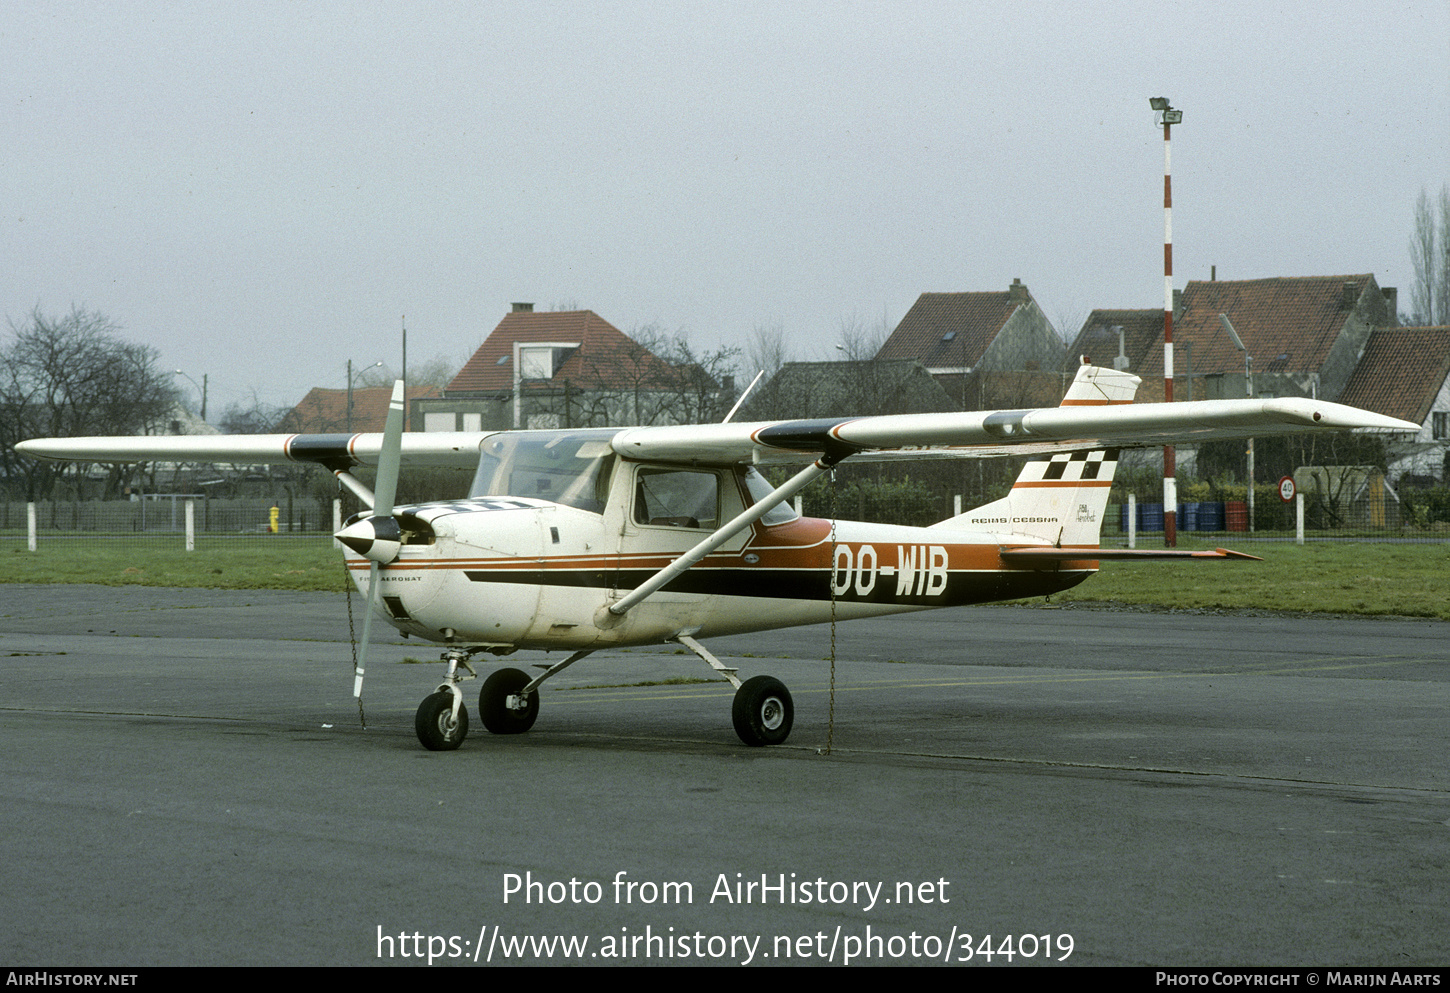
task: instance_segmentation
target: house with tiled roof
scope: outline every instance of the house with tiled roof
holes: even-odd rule
[[[609,426],[682,422],[691,419],[691,400],[701,393],[713,396],[720,389],[715,383],[702,381],[697,369],[677,367],[627,336],[591,310],[536,312],[530,303],[516,303],[437,399],[415,403],[416,420],[428,431]]]
[[[1055,374],[1063,364],[1064,343],[1024,284],[1018,278],[1003,292],[922,293],[877,353],[876,360],[915,360],[928,370],[959,409],[977,409],[979,396],[991,391],[992,373],[1012,371],[1043,371]],[[985,382],[973,377],[986,372]]]
[[[916,413],[955,409],[955,405],[932,375],[920,363],[910,360],[868,361],[805,361],[784,363],[768,383],[751,393],[743,406],[739,420],[775,420]]]
[[[1341,402],[1421,424],[1421,429],[1411,441],[1396,444],[1393,451],[1398,456],[1390,468],[1393,478],[1407,473],[1443,479],[1450,445],[1450,326],[1376,329],[1371,335],[1360,360],[1339,398]]]
[[[384,431],[392,390],[391,386],[344,389],[331,389],[315,387],[279,422],[275,429],[279,433],[359,433]],[[440,395],[437,386],[408,386],[407,393],[410,403]]]
[[[1187,376],[1194,379],[1194,399],[1245,397],[1245,353],[1234,345],[1218,316],[1226,315],[1251,358],[1253,391],[1256,396],[1313,396],[1338,401],[1356,367],[1373,329],[1397,324],[1397,290],[1379,287],[1372,274],[1345,276],[1291,277],[1230,281],[1189,281],[1177,302],[1174,317],[1175,398],[1187,399]],[[1162,398],[1163,344],[1161,334],[1132,371],[1144,377],[1139,400]]]
[[[1062,368],[1074,374],[1084,355],[1095,365],[1119,369],[1142,375],[1143,359],[1163,335],[1164,313],[1162,308],[1152,309],[1097,309],[1092,311],[1067,349]]]

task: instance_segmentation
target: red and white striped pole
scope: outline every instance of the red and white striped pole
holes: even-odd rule
[[[1182,112],[1171,108],[1167,98],[1150,98],[1150,106],[1162,115],[1165,160],[1164,177],[1164,379],[1164,402],[1173,402],[1173,295],[1171,205],[1171,124],[1181,122]],[[1164,538],[1166,547],[1176,547],[1176,468],[1174,447],[1164,446]]]

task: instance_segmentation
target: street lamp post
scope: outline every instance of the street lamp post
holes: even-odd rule
[[[1150,98],[1150,107],[1160,116],[1163,129],[1165,162],[1164,175],[1164,291],[1165,295],[1164,324],[1164,350],[1165,402],[1173,402],[1173,340],[1172,336],[1173,302],[1171,215],[1171,124],[1181,123],[1183,111],[1171,108],[1167,97]],[[1176,547],[1176,478],[1175,451],[1172,445],[1164,447],[1164,537],[1166,547]]]
[[[353,409],[353,389],[356,378],[360,377],[373,368],[381,367],[383,362],[379,361],[358,371],[355,377],[352,371],[353,362],[350,358],[347,362],[348,383],[347,392],[346,421],[346,431],[351,433],[352,429]]]
[[[195,379],[180,369],[176,369],[173,374],[175,376],[180,376],[188,380],[192,385],[198,389],[201,401],[200,410],[201,421],[206,422],[207,416],[207,390],[208,374],[204,373],[202,383],[198,384]]]

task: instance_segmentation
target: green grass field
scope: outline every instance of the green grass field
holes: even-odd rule
[[[0,581],[16,583],[90,583],[106,585],[137,585],[232,589],[277,589],[319,591],[343,591],[344,575],[341,558],[329,535],[300,537],[197,538],[197,550],[188,554],[178,536],[135,538],[92,538],[70,537],[42,539],[36,552],[27,551],[24,541],[6,542],[7,550],[0,554],[4,566]]]
[[[1159,607],[1242,610],[1253,609],[1426,617],[1450,620],[1450,543],[1398,544],[1367,542],[1276,543],[1250,542],[1240,547],[1266,561],[1107,562],[1099,574],[1078,587],[1053,597],[1053,602],[1104,602]],[[84,583],[236,589],[344,590],[341,558],[329,537],[199,538],[197,552],[185,553],[177,538],[143,539],[50,538],[31,554],[20,540],[0,551],[0,581],[22,583]]]
[[[1236,610],[1251,609],[1424,617],[1450,620],[1450,543],[1397,544],[1368,542],[1273,543],[1247,542],[1237,549],[1263,557],[1265,561],[1103,562],[1100,573],[1076,588],[1053,597],[1054,602],[1108,602],[1169,607]]]

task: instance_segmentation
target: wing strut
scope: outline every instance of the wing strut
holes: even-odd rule
[[[817,477],[830,469],[849,453],[836,453],[825,456],[808,466],[675,560],[608,608],[608,614],[618,618],[692,567],[772,509],[788,500]]]
[[[359,480],[348,471],[344,469],[338,469],[333,471],[340,483],[350,491],[366,506],[370,509],[374,509],[377,502],[376,496]]]

